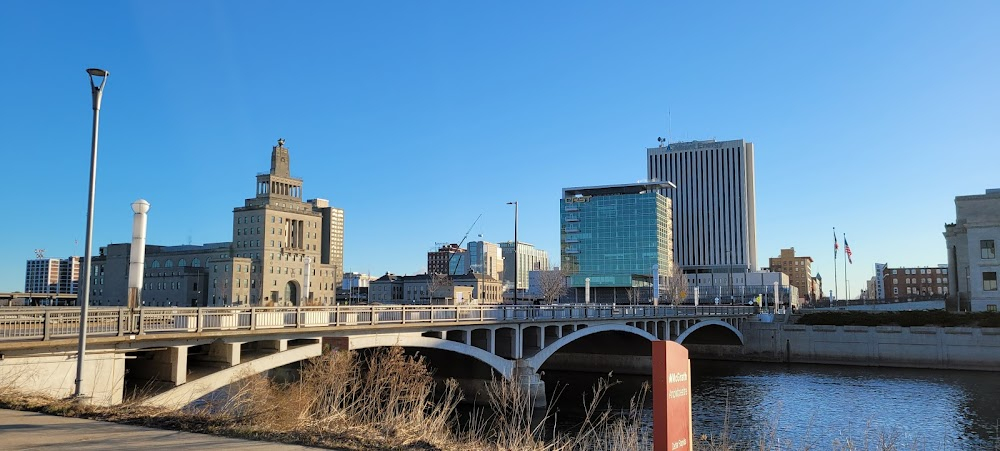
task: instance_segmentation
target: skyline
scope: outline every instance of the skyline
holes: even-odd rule
[[[292,175],[304,179],[304,198],[324,198],[345,211],[345,272],[419,273],[434,242],[458,242],[480,212],[484,214],[468,237],[497,243],[513,239],[513,199],[520,203],[519,240],[533,244],[558,261],[560,191],[566,187],[629,183],[646,177],[645,154],[661,135],[672,141],[745,139],[755,145],[758,266],[787,246],[813,258],[827,293],[832,290],[831,228],[848,235],[855,263],[849,266],[852,294],[863,288],[876,262],[899,266],[933,266],[946,262],[943,224],[954,221],[954,198],[1000,187],[994,174],[976,167],[993,156],[1000,97],[993,86],[1000,69],[991,46],[1000,36],[989,20],[1000,8],[986,1],[943,8],[933,3],[911,4],[904,11],[889,5],[746,5],[574,4],[574,8],[546,5],[346,5],[311,3],[269,8],[267,3],[161,5],[112,1],[100,12],[78,5],[15,4],[0,21],[0,32],[19,68],[1,74],[10,106],[4,113],[8,188],[21,187],[8,201],[0,264],[0,292],[24,289],[24,263],[41,247],[52,257],[82,256],[89,156],[90,92],[84,69],[96,66],[110,71],[102,109],[93,248],[130,241],[131,202],[140,197],[150,201],[148,243],[163,245],[230,241],[232,210],[254,194],[253,175],[267,170],[270,147],[284,137],[291,152]],[[843,242],[836,272],[843,293]]]

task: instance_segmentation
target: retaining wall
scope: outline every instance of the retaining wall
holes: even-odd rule
[[[799,325],[791,324],[750,322],[744,329],[745,346],[687,345],[693,358],[722,359],[800,363],[846,364],[851,365],[1000,371],[1000,328],[945,327],[853,326]]]

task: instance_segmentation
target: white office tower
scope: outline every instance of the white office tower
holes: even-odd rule
[[[685,273],[736,273],[756,270],[756,245],[754,167],[753,144],[740,139],[718,142],[713,140],[672,143],[668,145],[647,149],[648,177],[654,180],[668,180],[676,183],[677,189],[662,190],[662,194],[672,199],[673,215],[674,259]]]

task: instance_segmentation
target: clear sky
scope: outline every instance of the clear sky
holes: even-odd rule
[[[11,1],[0,16],[0,43],[6,63],[2,73],[3,217],[0,236],[0,291],[22,290],[25,262],[40,247],[51,257],[83,255],[91,123],[88,66],[110,70],[102,110],[94,246],[130,241],[131,202],[140,197],[151,202],[147,241],[163,245],[231,241],[232,209],[254,194],[254,174],[268,171],[270,148],[280,136],[287,140],[294,175],[304,179],[305,198],[322,197],[345,210],[345,267],[356,272],[421,272],[434,242],[458,242],[482,212],[468,239],[512,240],[513,212],[507,201],[520,202],[519,239],[545,249],[558,263],[560,191],[562,187],[633,182],[646,177],[645,152],[660,135],[679,140],[742,138],[755,143],[759,263],[788,246],[815,259],[814,270],[833,288],[832,227],[846,234],[855,256],[849,271],[852,293],[873,273],[872,264],[933,265],[946,262],[943,225],[954,220],[954,197],[1000,186],[1000,88],[1000,3],[989,1],[947,2],[327,2],[105,1],[97,2]]]

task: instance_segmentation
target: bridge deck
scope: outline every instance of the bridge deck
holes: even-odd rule
[[[319,328],[333,330],[381,329],[387,327],[423,328],[439,325],[501,324],[552,321],[722,316],[746,316],[753,313],[753,307],[737,306],[632,306],[593,304],[558,304],[543,306],[496,306],[488,305],[466,306],[345,306],[246,308],[233,307],[211,308],[144,308],[133,310],[114,308],[94,308],[89,310],[87,321],[89,341],[115,341],[153,338],[185,338],[244,335],[265,335],[278,332],[285,333],[298,329],[313,331]],[[0,308],[0,349],[19,347],[15,345],[43,341],[49,347],[61,342],[75,342],[80,329],[80,312],[74,308]]]

